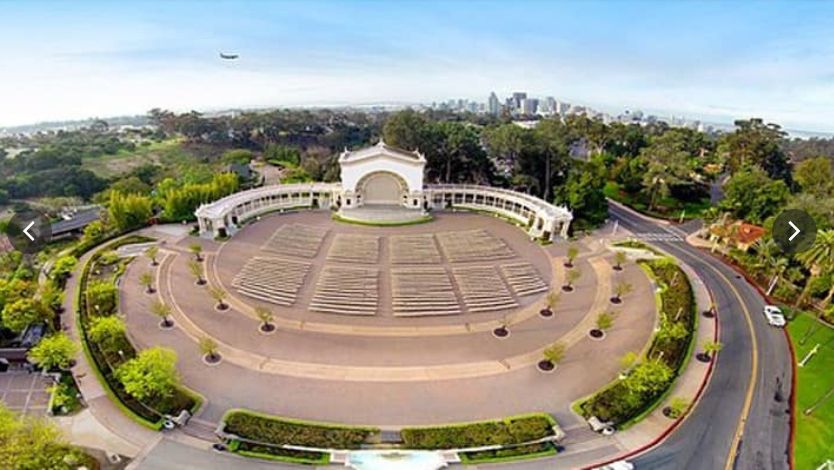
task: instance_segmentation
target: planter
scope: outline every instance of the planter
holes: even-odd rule
[[[706,310],[702,312],[702,315],[707,318],[715,318],[716,316],[715,312],[714,311],[710,309],[711,310]]]
[[[573,268],[574,266],[575,265],[571,262],[567,261],[563,263],[563,266],[566,268]]]
[[[696,359],[701,362],[705,363],[709,363],[712,359],[712,358],[709,354],[702,352],[696,354]]]
[[[564,285],[563,284],[562,289],[564,292],[572,292],[574,289],[574,287],[570,285]]]
[[[539,315],[544,318],[551,318],[553,315],[553,311],[549,308],[544,308],[539,311]]]
[[[501,339],[507,338],[510,334],[510,330],[507,328],[503,326],[493,329],[492,333],[494,337]]]
[[[268,323],[266,324],[261,324],[259,327],[259,333],[266,335],[268,335],[274,333],[277,329],[274,324]]]
[[[211,355],[205,354],[202,359],[205,364],[209,366],[215,366],[221,363],[222,361],[222,355],[218,354]]]
[[[680,416],[676,415],[676,414],[672,407],[668,406],[662,409],[662,414],[666,417],[674,420],[679,418]]]
[[[617,266],[613,266],[613,270],[618,272],[623,270],[623,267],[620,265],[615,265]]]
[[[554,363],[546,359],[537,362],[537,368],[540,372],[545,373],[551,373],[555,371],[557,367]]]
[[[617,304],[617,305],[622,303],[622,299],[618,297],[615,296],[610,298],[610,302],[613,304]]]
[[[152,288],[147,288],[149,289],[146,289],[145,293],[151,295],[149,294],[153,294],[157,291],[156,290]]]
[[[173,328],[174,326],[174,322],[169,319],[165,319],[160,321],[158,325],[160,329],[164,330],[168,330]]]
[[[590,330],[588,334],[591,339],[597,340],[599,341],[604,339],[606,335],[605,331],[597,328],[595,328]]]
[[[202,279],[199,280],[194,283],[198,286],[203,286],[207,284],[206,280]]]
[[[229,309],[229,305],[224,303],[220,304],[215,305],[215,310],[220,312],[225,311]]]

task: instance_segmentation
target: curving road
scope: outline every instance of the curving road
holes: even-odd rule
[[[734,271],[716,258],[682,240],[688,234],[677,228],[659,224],[611,203],[608,212],[620,225],[690,265],[702,278],[711,292],[719,312],[720,341],[724,344],[709,384],[691,416],[658,447],[632,460],[638,469],[780,469],[789,468],[790,392],[792,361],[786,338],[782,331],[768,326],[760,314],[765,302],[758,292]]]

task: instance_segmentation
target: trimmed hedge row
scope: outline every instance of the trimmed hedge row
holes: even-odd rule
[[[87,329],[95,313],[89,310],[86,291],[91,271],[101,253],[126,245],[154,241],[150,238],[136,235],[132,235],[117,240],[97,250],[83,267],[76,292],[75,303],[77,314],[77,323],[82,340],[83,348],[98,378],[116,404],[129,416],[139,423],[154,430],[162,429],[165,414],[175,415],[185,408],[193,414],[199,408],[202,400],[197,395],[183,387],[177,388],[170,397],[151,403],[144,403],[134,398],[125,391],[121,383],[115,376],[115,365],[135,357],[136,350],[126,337],[117,343],[122,355],[115,351],[109,351],[90,340],[87,335]],[[115,304],[111,312],[98,312],[102,315],[115,314]]]
[[[327,453],[295,450],[263,445],[254,444],[237,440],[233,440],[229,445],[228,450],[243,456],[248,457],[292,463],[308,465],[327,465],[330,461],[330,455]]]
[[[244,440],[269,446],[293,445],[297,446],[336,449],[358,449],[365,442],[379,433],[379,429],[370,427],[348,426],[343,426],[288,419],[265,415],[244,410],[229,410],[223,418],[223,432],[237,436]]]
[[[639,261],[660,286],[659,302],[660,306],[661,330],[654,335],[643,363],[654,361],[671,370],[671,377],[660,386],[639,393],[630,386],[629,377],[613,382],[592,396],[579,403],[576,409],[584,417],[596,416],[604,421],[610,421],[622,429],[644,416],[654,408],[668,392],[686,362],[691,350],[694,333],[697,326],[697,314],[693,290],[688,278],[681,268],[667,259],[651,261]],[[671,329],[684,333],[680,336],[668,334]]]
[[[462,464],[471,464],[494,463],[523,460],[552,456],[557,454],[558,450],[554,444],[549,441],[544,443],[526,445],[517,447],[483,451],[460,453],[459,456]]]
[[[514,416],[498,420],[448,425],[446,426],[403,428],[401,432],[401,436],[406,447],[416,449],[456,449],[478,447],[494,445],[510,445],[526,443],[554,435],[553,427],[558,424],[550,415],[539,413],[527,415]]]

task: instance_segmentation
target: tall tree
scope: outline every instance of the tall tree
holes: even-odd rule
[[[791,180],[791,167],[787,156],[780,146],[787,134],[782,130],[780,126],[772,123],[765,124],[762,119],[755,118],[747,120],[735,120],[736,129],[733,133],[725,134],[719,142],[719,152],[724,159],[729,170],[734,173],[750,166],[759,166],[770,178],[782,180],[789,184]]]

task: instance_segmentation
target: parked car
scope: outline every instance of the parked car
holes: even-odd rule
[[[620,460],[597,468],[596,470],[632,470],[636,467],[632,463],[626,460]]]
[[[766,305],[763,310],[763,313],[769,325],[776,327],[784,327],[786,324],[786,320],[784,315],[779,307],[772,305]]]

